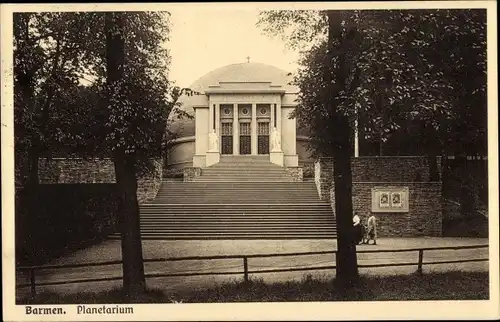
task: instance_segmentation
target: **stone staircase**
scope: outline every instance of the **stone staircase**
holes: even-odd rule
[[[294,180],[287,175],[283,167],[271,163],[268,156],[254,156],[239,155],[235,156],[221,156],[220,162],[208,168],[202,169],[202,175],[193,179],[194,182],[232,182],[230,181],[241,182],[255,181],[264,182],[290,182]]]
[[[202,175],[191,182],[164,181],[156,197],[151,203],[140,205],[141,221],[141,233],[143,239],[301,239],[336,238],[336,226],[330,205],[326,202],[319,200],[314,182],[309,181],[299,182],[292,182],[283,168],[270,163],[268,158],[254,157],[223,157],[218,164],[202,170]]]

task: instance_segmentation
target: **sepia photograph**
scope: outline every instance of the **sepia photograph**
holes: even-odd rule
[[[279,320],[433,318],[500,319],[498,253],[498,128],[496,2],[413,1],[401,2],[94,4],[2,4],[2,203],[3,311],[6,321],[157,320]]]

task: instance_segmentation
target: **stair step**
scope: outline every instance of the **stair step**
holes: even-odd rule
[[[287,173],[285,168],[271,163],[268,156],[221,156],[220,162],[210,167],[202,169],[201,175],[187,182],[164,179],[155,199],[149,203],[140,205],[140,216],[141,238],[148,239],[188,240],[199,239],[301,239],[336,238],[337,226],[330,204],[319,199],[315,182],[311,181],[296,182]],[[111,238],[120,238],[120,234],[113,234]]]

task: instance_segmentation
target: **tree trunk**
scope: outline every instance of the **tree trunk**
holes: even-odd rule
[[[344,116],[339,118],[338,124],[339,130],[337,133],[337,140],[340,143],[335,152],[334,159],[334,174],[335,196],[335,210],[338,229],[337,236],[337,243],[338,245],[336,279],[339,286],[344,289],[348,289],[355,285],[358,280],[358,273],[356,249],[356,239],[355,241],[352,220],[353,215],[352,192],[352,179],[350,146],[349,133],[349,123],[347,117]]]
[[[426,124],[423,120],[420,128],[422,128],[421,132],[423,137],[423,145],[427,155],[427,159],[429,168],[429,181],[440,181],[440,176],[439,171],[437,163],[438,151],[438,136],[435,128],[431,125]]]
[[[135,173],[135,159],[120,152],[114,154],[114,164],[116,180],[119,192],[120,199],[119,216],[119,224],[121,236],[121,244],[123,267],[123,286],[126,294],[132,299],[136,298],[145,292],[146,289],[140,229],[140,224],[139,207],[137,197],[137,181]]]
[[[118,187],[120,199],[120,226],[122,250],[123,272],[123,284],[124,290],[128,297],[133,300],[145,292],[145,280],[141,239],[140,232],[140,221],[137,194],[136,159],[132,156],[126,154],[123,148],[116,148],[114,155],[114,162],[116,181]],[[124,30],[122,13],[118,13],[108,12],[105,17],[107,72],[107,80],[111,92],[110,95],[115,95],[123,79],[123,72],[125,56],[123,32]],[[113,108],[120,108],[120,106],[116,106]]]
[[[430,181],[438,181],[440,180],[440,176],[438,167],[437,162],[437,155],[434,151],[430,151],[428,154],[427,158],[428,158]]]
[[[352,195],[351,150],[351,136],[352,130],[347,116],[338,111],[335,100],[326,102],[335,114],[334,148],[333,146],[334,160],[335,211],[338,229],[337,237],[338,249],[336,261],[336,283],[343,289],[348,289],[355,285],[358,279],[358,274],[356,250],[356,245],[353,234],[352,218],[353,214]],[[334,97],[346,88],[346,82],[348,74],[342,43],[341,11],[331,10],[328,14],[329,27],[328,34],[328,44],[327,61],[324,67],[325,71],[324,75],[325,81],[328,85],[326,97]],[[332,73],[331,64],[336,61],[336,67]]]

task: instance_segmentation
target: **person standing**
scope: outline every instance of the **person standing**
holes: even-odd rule
[[[376,243],[377,236],[376,217],[372,214],[371,214],[368,219],[367,222],[367,238],[366,243],[369,244],[369,240],[373,240],[373,244],[376,245],[377,241]]]
[[[353,233],[354,239],[356,242],[356,244],[358,244],[362,241],[363,235],[362,230],[362,226],[360,222],[360,218],[356,213],[353,217]]]

